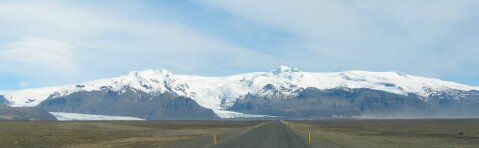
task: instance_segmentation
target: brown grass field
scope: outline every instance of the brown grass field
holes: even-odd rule
[[[419,148],[432,147],[479,147],[479,119],[416,119],[412,120],[328,120],[306,121],[289,121],[288,124],[293,124],[295,132],[307,138],[308,133],[311,133],[311,147],[349,147],[372,148],[395,147],[406,147],[410,148],[415,147]]]
[[[249,124],[253,128],[260,126],[264,121],[84,121],[70,121],[66,122],[0,122],[0,147],[181,147],[212,147],[212,134],[216,133],[219,143],[227,141],[233,137],[248,132]],[[426,120],[325,120],[303,121],[285,121],[289,126],[294,125],[294,132],[307,140],[307,133],[311,132],[312,141],[310,145],[314,147],[407,147],[479,147],[479,119],[430,119]]]
[[[208,147],[212,142],[212,134],[216,133],[219,141],[224,140],[231,136],[247,131],[250,125],[254,127],[261,123],[260,121],[163,121],[89,121],[87,122],[70,121],[66,122],[0,122],[0,147]]]

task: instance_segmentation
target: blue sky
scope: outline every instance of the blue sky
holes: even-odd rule
[[[167,69],[176,74],[192,74],[210,76],[217,76],[256,71],[269,71],[279,65],[287,65],[298,68],[303,71],[324,72],[354,70],[381,71],[397,71],[420,76],[431,77],[479,86],[479,1],[471,0],[437,0],[407,1],[402,0],[380,1],[373,0],[359,1],[305,0],[290,1],[282,0],[188,0],[184,1],[176,0],[143,1],[139,0],[71,1],[28,1],[2,0],[0,4],[0,90],[10,90],[67,84],[127,74],[130,71],[138,71],[148,69]]]

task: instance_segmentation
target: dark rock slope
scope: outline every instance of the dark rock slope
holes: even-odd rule
[[[11,120],[26,120],[30,121],[49,120],[57,120],[54,116],[49,113],[37,108],[27,107],[14,107],[4,106],[0,105],[0,121]]]
[[[162,94],[150,94],[127,87],[120,91],[113,91],[107,88],[97,91],[82,91],[59,97],[51,97],[41,103],[38,107],[44,110],[52,112],[64,112],[90,114],[101,115],[124,116],[136,117],[149,120],[180,119],[196,120],[201,119],[214,119],[219,117],[210,109],[205,108],[199,105],[193,100],[189,98],[182,97],[166,92]]]
[[[452,117],[479,117],[479,92],[475,91],[463,91],[451,90],[447,93],[433,94],[428,97],[421,97],[414,94],[405,95],[401,95],[380,91],[368,89],[352,89],[342,88],[323,90],[312,88],[308,88],[297,91],[297,95],[287,97],[277,91],[273,91],[272,95],[265,96],[261,93],[255,94],[249,94],[239,99],[229,110],[245,113],[254,114],[262,114],[294,118],[328,118],[361,116],[366,117],[389,118],[407,118]],[[459,98],[451,96],[461,96]]]
[[[6,99],[3,95],[0,95],[0,105],[9,105],[12,103],[10,101]]]

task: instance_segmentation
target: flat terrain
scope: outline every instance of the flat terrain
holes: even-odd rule
[[[181,147],[279,147],[405,147],[479,147],[479,119],[438,119],[436,120],[325,120],[303,121],[179,121],[98,121],[78,122],[74,121],[64,122],[0,122],[0,147]],[[213,144],[213,132],[216,136],[217,144]],[[311,133],[311,143],[308,143],[308,133]]]
[[[294,148],[309,147],[308,145],[302,137],[295,134],[292,129],[288,128],[286,125],[279,121],[275,121],[266,124],[262,126],[257,127],[246,133],[214,146],[214,147],[237,148]]]
[[[417,119],[413,120],[328,120],[306,121],[289,121],[288,124],[293,124],[296,133],[305,137],[310,131],[312,139],[311,146],[314,147],[362,147],[366,148],[375,147],[416,147],[420,148],[429,147],[479,147],[479,119]]]
[[[229,137],[248,131],[250,124],[253,128],[263,122],[259,121],[95,121],[81,122],[69,121],[67,122],[0,122],[0,147],[181,147],[208,147],[212,145],[212,136],[214,132],[217,136],[220,143]]]

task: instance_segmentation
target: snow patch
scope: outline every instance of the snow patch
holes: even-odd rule
[[[90,91],[106,89],[110,89],[114,91],[121,91],[123,88],[128,87],[151,94],[169,92],[195,100],[201,106],[212,109],[221,117],[228,118],[228,117],[247,116],[240,113],[224,111],[233,105],[237,100],[248,93],[261,93],[265,86],[274,86],[274,88],[280,88],[281,93],[285,95],[294,95],[294,90],[310,87],[321,89],[348,88],[366,88],[404,95],[411,93],[419,95],[425,98],[434,93],[452,90],[461,90],[466,91],[475,90],[479,90],[479,87],[469,86],[453,82],[444,81],[437,79],[414,76],[396,72],[381,72],[355,71],[338,72],[318,73],[304,72],[285,66],[281,66],[269,72],[258,72],[220,77],[206,77],[191,75],[174,75],[170,72],[166,70],[155,70],[135,71],[123,76],[107,79],[96,80],[72,85],[4,92],[0,92],[4,97],[13,102],[12,106],[16,107],[27,106],[35,106],[49,97],[59,97],[80,91]]]
[[[296,68],[293,68],[293,69],[287,66],[281,65],[283,66],[280,66],[270,72],[274,75],[278,75],[284,73],[298,72],[300,71]]]
[[[87,114],[70,113],[60,112],[50,112],[51,114],[57,118],[57,120],[62,121],[84,120],[144,120],[144,119],[132,117],[118,116],[97,115]]]
[[[274,116],[265,115],[261,115],[247,114],[241,113],[225,110],[214,110],[215,113],[221,118],[255,118],[268,117],[272,117]]]
[[[23,90],[13,91],[0,92],[0,95],[4,95],[5,98],[12,102],[11,106],[14,107],[32,107],[37,105],[41,102],[46,99],[52,94],[53,94],[59,90],[65,89],[68,87],[66,86],[60,86],[58,87],[49,87],[43,88],[27,89]]]

